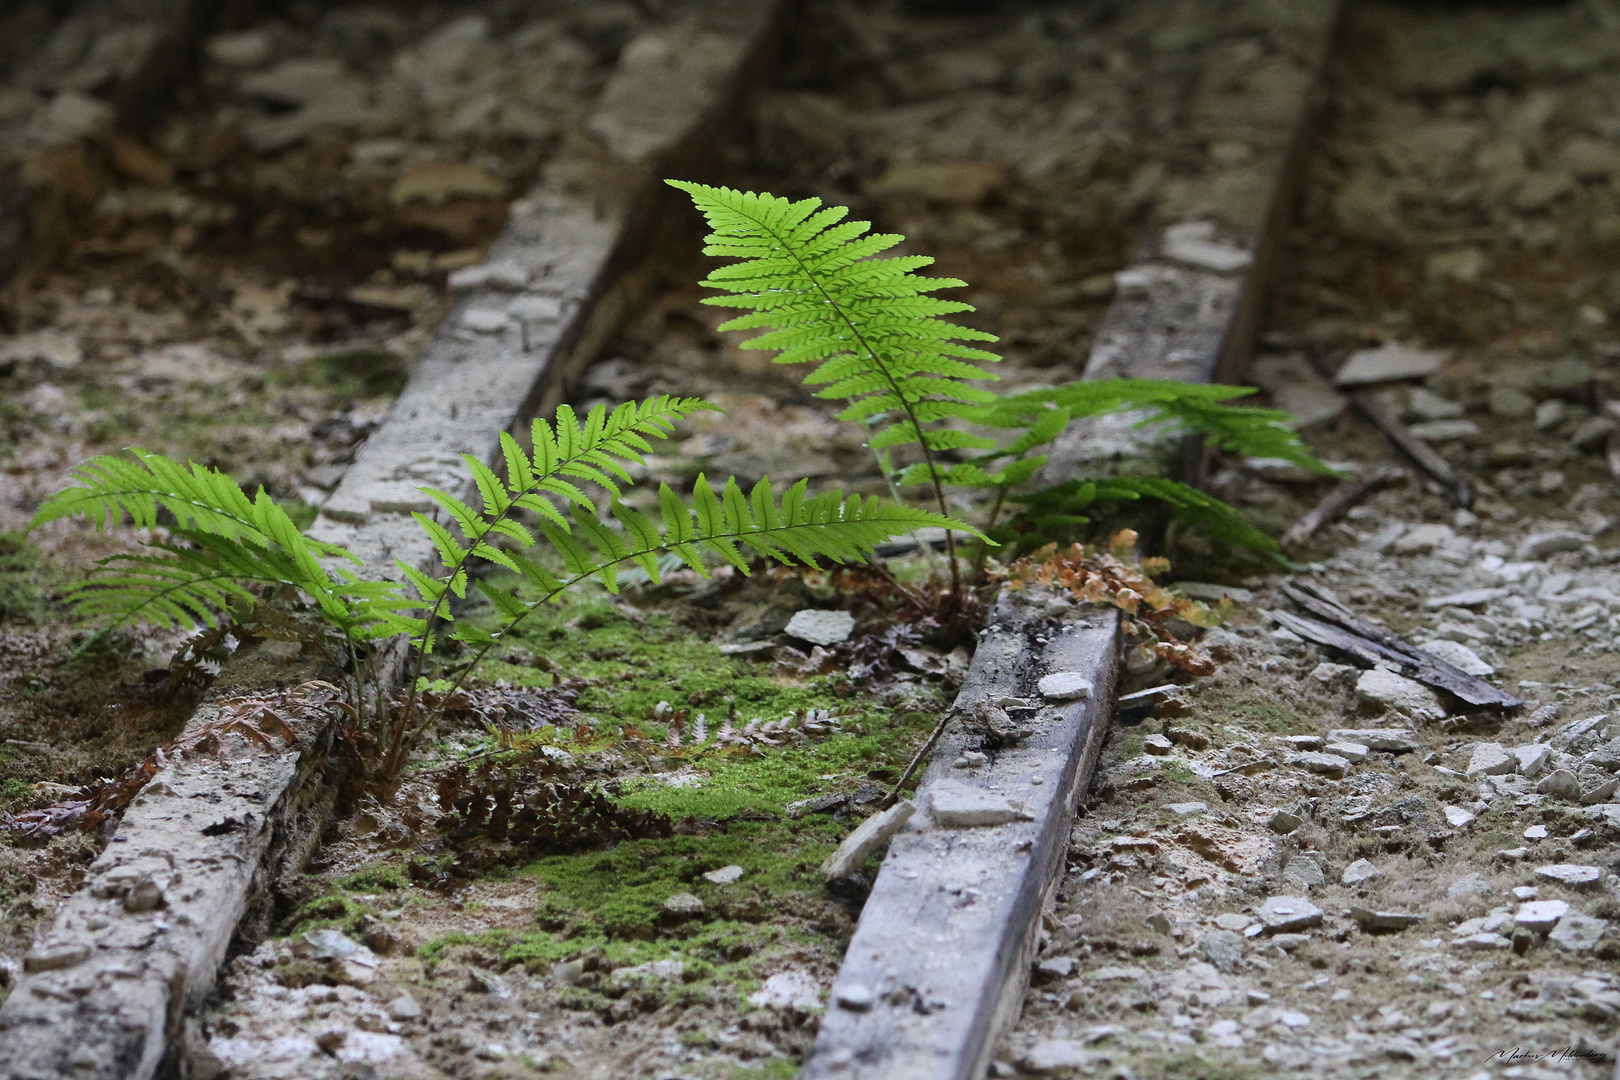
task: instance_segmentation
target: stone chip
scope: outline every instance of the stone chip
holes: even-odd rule
[[[1323,922],[1323,911],[1302,897],[1276,896],[1268,899],[1257,914],[1269,933],[1294,932],[1318,926]]]

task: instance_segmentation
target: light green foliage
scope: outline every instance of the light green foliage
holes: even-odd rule
[[[803,480],[791,486],[778,503],[767,477],[745,495],[733,477],[718,492],[700,475],[688,508],[666,484],[660,487],[660,520],[656,521],[619,500],[620,483],[630,479],[620,460],[640,462],[646,433],[661,434],[681,412],[710,407],[694,399],[660,399],[620,406],[610,417],[600,405],[581,427],[567,405],[559,408],[556,426],[536,420],[532,458],[508,435],[501,436],[508,474],[505,480],[473,457],[466,458],[482,499],[477,511],[445,491],[428,490],[462,534],[460,538],[425,514],[414,515],[437,547],[448,573],[435,578],[400,564],[420,595],[418,606],[435,618],[447,611],[447,593],[465,596],[468,563],[479,558],[518,574],[538,591],[538,600],[526,601],[480,583],[480,589],[500,613],[504,627],[494,632],[465,623],[455,629],[457,639],[485,650],[497,643],[505,629],[577,582],[594,579],[616,592],[618,567],[630,563],[656,584],[661,580],[660,552],[672,553],[697,572],[706,574],[704,554],[714,555],[747,575],[751,557],[760,556],[783,563],[812,562],[819,557],[840,563],[860,559],[882,541],[922,525],[954,525],[941,516],[890,503],[832,492],[811,497]],[[513,554],[536,544],[534,533],[516,519],[520,509],[539,517],[539,529],[561,560],[562,574]],[[594,482],[613,496],[609,511],[618,528],[602,520],[588,496],[566,477]],[[427,621],[401,621],[401,628],[424,637]],[[566,504],[567,515],[552,500]]]
[[[99,528],[117,526],[126,519],[137,528],[154,528],[162,511],[173,517],[166,540],[150,541],[147,554],[115,556],[102,562],[91,576],[68,587],[65,595],[81,615],[108,617],[119,623],[140,620],[167,626],[217,625],[217,613],[237,602],[252,602],[248,584],[293,586],[307,594],[332,624],[353,639],[364,640],[386,629],[390,609],[400,606],[396,590],[387,583],[366,582],[342,566],[330,574],[321,559],[359,561],[344,549],[305,538],[290,516],[261,489],[251,500],[230,477],[192,462],[189,469],[166,457],[132,447],[132,459],[101,455],[80,465],[71,475],[80,482],[55,493],[36,513],[29,528],[64,517],[85,516]]]
[[[98,456],[74,470],[75,483],[56,494],[36,513],[33,526],[72,515],[87,518],[97,526],[168,527],[142,554],[114,556],[68,590],[68,600],[84,615],[185,626],[217,625],[221,611],[256,599],[249,585],[293,587],[310,597],[355,654],[364,641],[404,633],[414,638],[415,657],[403,722],[383,722],[383,752],[367,782],[394,783],[416,734],[432,717],[418,717],[415,704],[438,622],[451,620],[450,597],[464,598],[476,564],[493,564],[522,578],[531,594],[523,597],[478,582],[496,612],[495,626],[460,623],[452,635],[479,650],[455,681],[457,686],[512,628],[569,588],[592,579],[615,591],[620,567],[631,567],[658,583],[666,554],[704,575],[706,557],[716,557],[747,575],[756,556],[784,563],[862,560],[882,541],[926,525],[962,528],[948,518],[905,506],[831,492],[811,497],[803,480],[777,498],[767,478],[746,495],[732,478],[717,491],[700,475],[689,505],[662,485],[657,521],[619,500],[651,439],[664,437],[682,415],[713,407],[696,399],[660,398],[591,410],[583,422],[565,405],[554,423],[536,419],[529,452],[507,433],[501,435],[506,477],[470,455],[465,458],[481,503],[476,509],[451,493],[427,488],[448,523],[423,513],[414,515],[442,559],[442,573],[430,573],[400,561],[397,565],[416,595],[395,582],[363,580],[342,563],[360,561],[342,547],[310,540],[262,489],[251,499],[225,473],[135,449],[130,457]],[[521,556],[537,543],[535,524],[561,568]],[[370,668],[356,664],[356,696],[362,708],[383,689],[363,685]],[[609,495],[609,517],[603,517],[584,484]]]
[[[1280,411],[1224,405],[1226,400],[1254,392],[1250,388],[1138,379],[1082,381],[1000,398],[968,382],[996,378],[973,361],[996,361],[1000,357],[961,342],[995,340],[993,335],[947,322],[939,316],[975,310],[969,304],[926,296],[938,289],[965,285],[958,279],[918,277],[913,271],[934,262],[927,256],[874,259],[905,239],[895,234],[869,234],[868,222],[843,222],[848,210],[812,198],[794,202],[775,196],[670,180],[704,212],[711,228],[704,254],[741,260],[713,271],[703,283],[724,293],[703,302],[752,312],[721,325],[720,330],[767,330],[741,347],[778,350],[777,363],[818,363],[805,382],[823,386],[818,396],[852,401],[839,418],[879,424],[871,443],[892,479],[901,484],[929,484],[943,513],[945,486],[990,489],[997,493],[986,531],[995,541],[1044,539],[1048,531],[1089,521],[1079,510],[1094,503],[1157,499],[1181,520],[1207,526],[1214,540],[1276,555],[1276,544],[1220,501],[1171,480],[1071,483],[1013,499],[1031,505],[1006,528],[995,528],[1010,491],[1034,479],[1048,458],[1039,452],[1078,418],[1132,409],[1146,410],[1145,424],[1166,423],[1239,454],[1287,459],[1317,472],[1332,473],[1307,451]],[[924,460],[892,473],[887,451],[910,444],[920,445]],[[965,430],[969,426],[1020,430],[1006,443]]]
[[[927,478],[939,453],[993,447],[993,442],[941,423],[994,400],[994,395],[968,382],[996,378],[973,361],[994,362],[1000,357],[963,342],[996,340],[993,335],[945,321],[939,316],[975,310],[970,304],[931,297],[927,293],[967,284],[954,278],[924,278],[912,272],[935,261],[927,255],[872,259],[904,240],[897,234],[868,234],[869,222],[843,222],[847,207],[821,208],[821,199],[788,200],[776,196],[671,180],[669,184],[689,193],[712,227],[704,254],[743,260],[713,271],[703,284],[727,293],[703,302],[752,312],[721,325],[720,330],[767,329],[742,348],[780,350],[776,363],[816,363],[805,383],[822,387],[816,396],[851,401],[839,419],[876,423],[870,446],[881,452],[914,443],[923,449]]]

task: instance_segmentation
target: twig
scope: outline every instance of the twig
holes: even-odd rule
[[[1468,482],[1457,473],[1446,459],[1425,442],[1415,436],[1386,403],[1368,391],[1349,392],[1349,398],[1363,416],[1382,431],[1389,440],[1421,469],[1445,487],[1455,505],[1466,509],[1472,505],[1473,493]]]
[[[1283,541],[1284,546],[1296,547],[1310,538],[1323,526],[1335,520],[1350,508],[1383,488],[1402,483],[1409,477],[1405,469],[1392,466],[1381,466],[1361,481],[1344,481],[1329,492],[1316,507],[1303,517],[1284,534]]]
[[[886,809],[896,804],[903,789],[913,776],[922,762],[930,753],[953,716],[952,711],[947,710],[933,730],[925,744],[920,748],[888,795],[880,802],[879,809]]]

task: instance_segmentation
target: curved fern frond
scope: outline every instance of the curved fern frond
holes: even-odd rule
[[[1046,544],[1064,531],[1091,520],[1084,512],[1096,505],[1137,501],[1147,497],[1161,503],[1177,521],[1205,529],[1211,539],[1218,543],[1243,548],[1278,562],[1283,560],[1276,540],[1247,522],[1236,508],[1189,485],[1162,478],[1120,476],[1094,481],[1071,481],[1009,499],[1024,508],[995,533],[1000,539],[1016,542],[1023,551]]]
[[[705,552],[747,575],[751,572],[751,557],[759,556],[786,564],[824,559],[840,564],[865,558],[882,542],[929,525],[980,535],[961,523],[930,512],[890,502],[833,492],[809,496],[806,479],[793,484],[778,501],[767,477],[746,494],[732,477],[717,491],[703,475],[698,477],[689,506],[666,485],[661,485],[659,521],[617,500],[611,504],[611,520],[604,520],[589,504],[571,506],[572,529],[545,522],[542,530],[564,565],[560,576],[531,561],[510,559],[502,564],[515,568],[539,592],[539,599],[528,603],[508,596],[494,602],[501,619],[497,633],[459,624],[452,637],[483,649],[491,648],[523,617],[583,580],[595,579],[613,593],[619,589],[618,569],[633,566],[641,579],[657,584],[670,565],[658,556],[669,554],[704,577],[708,575]],[[427,592],[411,606],[436,612],[448,581],[426,584],[425,589],[439,589],[437,597]]]
[[[218,613],[237,600],[250,598],[246,584],[291,586],[308,595],[333,625],[356,638],[374,636],[389,620],[400,599],[392,585],[361,582],[348,571],[330,572],[321,560],[359,560],[344,548],[309,539],[262,488],[250,499],[235,481],[220,471],[190,462],[189,467],[161,455],[131,448],[133,459],[103,455],[86,461],[70,474],[78,481],[53,495],[36,513],[29,527],[70,516],[84,516],[102,530],[128,521],[137,527],[156,528],[164,511],[174,519],[166,540],[148,542],[148,554],[115,556],[101,561],[86,579],[67,588],[66,597],[80,615],[121,621],[148,620],[160,625],[193,628],[217,624]]]
[[[999,356],[963,343],[996,340],[994,335],[946,321],[939,317],[973,310],[972,305],[930,297],[928,292],[966,284],[955,278],[923,278],[912,272],[934,262],[927,256],[873,258],[904,239],[893,234],[869,234],[870,222],[845,222],[847,207],[823,208],[819,198],[790,201],[773,195],[673,180],[667,183],[689,194],[712,228],[704,254],[744,260],[715,270],[702,284],[723,292],[702,302],[752,312],[721,325],[720,330],[766,329],[741,348],[779,350],[776,363],[817,363],[805,383],[821,387],[816,396],[849,400],[839,419],[879,422],[871,444],[875,450],[918,443],[940,512],[945,513],[941,452],[964,448],[984,449],[994,444],[932,426],[965,415],[994,396],[967,381],[997,378],[977,363],[999,361]]]
[[[1316,458],[1302,442],[1285,412],[1264,408],[1231,406],[1224,402],[1254,393],[1254,388],[1216,384],[1192,384],[1169,380],[1119,378],[1072,382],[1057,387],[1007,396],[971,412],[972,422],[989,427],[1030,427],[1025,436],[988,457],[1016,455],[1052,440],[1072,418],[1099,415],[1125,409],[1142,409],[1148,414],[1140,424],[1172,423],[1188,432],[1205,436],[1214,445],[1246,456],[1280,458],[1326,476],[1335,472]]]

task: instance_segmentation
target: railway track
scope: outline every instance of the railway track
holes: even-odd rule
[[[128,433],[75,420],[72,409],[106,385],[205,416],[233,386],[245,443],[232,459],[204,424],[169,445],[200,448],[309,505],[313,536],[346,544],[375,568],[431,564],[434,553],[410,522],[423,485],[452,485],[461,453],[494,459],[494,436],[558,405],[660,392],[707,393],[728,406],[727,426],[698,426],[648,473],[678,481],[703,468],[749,477],[790,471],[876,493],[883,485],[854,432],[719,338],[690,284],[689,229],[657,180],[671,174],[854,202],[981,287],[979,316],[1007,339],[1009,384],[1123,376],[1238,381],[1251,357],[1285,245],[1325,101],[1324,57],[1367,25],[1339,26],[1340,5],[1012,5],[976,15],[878,5],[690,3],[651,14],[563,9],[530,23],[496,6],[447,23],[425,9],[387,17],[358,8],[282,22],[197,4],[150,4],[151,32],[97,46],[125,10],[85,0],[59,23],[27,22],[59,67],[12,68],[37,105],[16,115],[13,196],[25,198],[32,230],[0,254],[29,270],[13,285],[11,371],[66,419],[9,482],[14,517],[62,465]],[[204,755],[168,766],[160,797],[139,798],[103,850],[33,917],[33,942],[0,1010],[2,1075],[327,1075],[362,1066],[441,1076],[468,1069],[576,1067],[586,1075],[660,1075],[759,1058],[801,1061],[806,1077],[971,1077],[1108,1065],[1112,1037],[1133,1062],[1162,1067],[1129,1027],[1068,1039],[1063,1009],[1083,1011],[1090,961],[1059,952],[1086,939],[1101,953],[1128,932],[1093,911],[1069,831],[1089,792],[1151,792],[1108,739],[1114,684],[1156,675],[1124,672],[1113,619],[1082,608],[1035,612],[1005,600],[992,613],[955,707],[1002,696],[1035,698],[1043,674],[1082,673],[1095,696],[1041,711],[1038,736],[979,771],[952,768],[964,746],[943,740],[914,799],[925,811],[900,833],[865,897],[835,978],[836,943],[755,964],[754,1020],[735,1023],[715,1004],[642,990],[667,975],[595,953],[521,968],[531,979],[470,973],[473,1001],[433,980],[435,961],[376,978],[390,932],[322,1000],[361,1019],[335,1026],[275,969],[306,958],[269,940],[308,896],[301,873],[356,857],[356,818],[387,819],[376,806],[334,819],[339,775],[324,759],[337,714],[311,701],[297,721],[301,754],[237,749],[233,802],[197,818],[168,801],[217,789],[220,764]],[[1167,460],[1231,488],[1233,470],[1199,448],[1145,442],[1128,423],[1076,425],[1047,468],[1053,480]],[[230,659],[189,720],[162,715],[181,740],[217,726],[233,699],[289,691],[329,672],[261,642]],[[1233,878],[1272,882],[1295,851],[1248,860],[1236,821],[1214,839],[1143,840],[1156,851],[1194,849]],[[1458,477],[1383,397],[1368,412],[1455,500]],[[158,271],[192,319],[140,345],[141,276]],[[624,1045],[557,1010],[556,1000],[614,982],[614,965],[635,975],[597,1014],[626,1033]],[[165,908],[107,919],[116,882],[140,873],[169,879]],[[962,787],[1029,819],[980,826],[943,824]],[[310,398],[299,380],[341,380],[325,357],[381,367],[375,386]],[[1133,882],[1117,841],[1088,839],[1106,881]],[[1194,915],[1151,913],[1200,956]],[[1242,619],[1224,647],[1238,670],[1256,660]],[[351,105],[331,113],[298,82],[312,79]],[[276,201],[299,185],[325,184],[326,200]],[[135,668],[169,644],[153,638],[122,663]],[[119,59],[113,76],[90,71],[98,49]],[[1267,385],[1285,405],[1304,376]],[[63,537],[79,561],[106,549]],[[1229,802],[1267,801],[1239,784]],[[419,117],[390,93],[415,92]],[[287,453],[314,437],[318,456]]]

